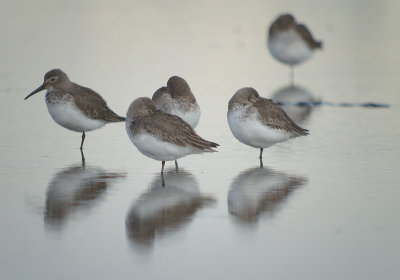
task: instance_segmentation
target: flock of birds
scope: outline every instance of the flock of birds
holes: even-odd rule
[[[192,154],[207,152],[215,152],[218,144],[204,139],[197,134],[194,129],[199,121],[201,113],[200,108],[187,82],[182,77],[174,76],[169,79],[166,87],[162,87],[155,92],[151,99],[147,97],[141,97],[134,100],[130,105],[125,118],[114,113],[99,94],[89,88],[73,83],[64,72],[58,69],[53,69],[45,74],[43,84],[27,96],[26,99],[43,90],[47,90],[45,99],[48,110],[55,122],[61,126],[76,132],[82,132],[82,138],[80,148],[82,152],[86,132],[97,129],[108,123],[125,121],[127,134],[132,142],[141,153],[151,158],[162,162],[161,176],[163,175],[165,162],[175,160],[176,167],[178,167],[177,159]],[[238,90],[229,100],[227,118],[232,134],[241,142],[252,147],[260,149],[260,161],[261,165],[263,149],[294,137],[308,135],[308,130],[301,127],[292,120],[279,105],[268,99],[261,97],[256,90],[250,87],[246,87]],[[279,61],[291,66],[293,79],[293,67],[311,57],[315,49],[321,48],[322,43],[314,40],[311,34],[305,26],[297,23],[292,15],[286,14],[280,16],[270,25],[267,44],[272,55]]]

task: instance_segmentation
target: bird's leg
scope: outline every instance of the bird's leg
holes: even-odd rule
[[[263,148],[260,148],[260,154],[259,158],[260,162],[260,168],[263,168],[263,162],[262,158]]]
[[[165,161],[162,161],[162,164],[161,175],[163,175],[165,163]]]
[[[178,164],[177,160],[175,160],[175,164],[176,172],[178,172]]]
[[[83,144],[85,139],[85,132],[83,132],[82,135],[82,139],[80,148],[81,152],[83,148]]]
[[[164,188],[165,184],[164,177],[163,175],[165,163],[165,161],[162,161],[161,177],[162,181],[162,185]]]
[[[264,148],[260,148],[260,153],[259,158],[262,159],[263,149]]]

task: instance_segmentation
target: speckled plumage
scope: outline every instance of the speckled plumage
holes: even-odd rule
[[[238,90],[229,101],[227,117],[229,125],[233,135],[241,142],[245,144],[256,148],[260,148],[260,159],[262,156],[262,149],[294,137],[308,135],[308,130],[302,128],[289,118],[282,108],[271,100],[260,97],[255,89],[249,87]]]
[[[83,114],[89,118],[109,122],[118,122],[123,121],[126,119],[117,115],[108,107],[105,100],[96,92],[86,87],[84,87],[70,81],[67,75],[62,71],[57,68],[46,73],[44,79],[44,84],[49,85],[45,88],[48,90],[46,94],[46,103],[54,104],[62,100],[72,102],[81,110]],[[52,78],[57,78],[57,80],[51,84],[45,81],[51,81]]]
[[[215,152],[214,148],[220,145],[216,143],[212,142],[203,139],[192,129],[190,125],[177,116],[169,114],[157,109],[151,99],[145,97],[141,97],[134,100],[127,111],[126,126],[127,133],[133,144],[145,155],[151,158],[164,162],[168,160],[175,160],[181,157],[191,154],[207,152]]]
[[[195,128],[199,121],[201,113],[200,108],[187,82],[183,78],[176,76],[170,77],[167,83],[167,87],[163,87],[157,90],[153,95],[152,99],[154,103],[156,108],[170,114],[179,116],[193,128]]]
[[[246,118],[253,114],[257,114],[258,118],[261,123],[270,127],[277,130],[281,130],[286,132],[295,134],[295,136],[300,136],[308,134],[308,130],[302,128],[289,118],[283,109],[279,105],[275,103],[270,99],[260,97],[258,93],[255,89],[251,88],[242,88],[236,92],[229,102],[228,110],[231,112],[238,108],[245,108],[243,118]]]
[[[110,122],[120,122],[126,119],[119,116],[109,109],[104,99],[97,93],[90,89],[71,82],[67,75],[59,69],[53,69],[45,74],[43,84],[27,96],[26,99],[43,90],[47,90],[45,97],[46,104],[49,112],[55,122],[64,127],[71,130],[84,133],[82,135],[81,149],[85,136],[85,132],[100,128]]]

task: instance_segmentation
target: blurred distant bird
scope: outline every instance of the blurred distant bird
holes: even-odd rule
[[[291,68],[291,79],[293,84],[294,74],[294,66],[308,59],[312,56],[314,49],[322,49],[322,42],[314,39],[311,33],[305,25],[297,23],[292,15],[288,14],[282,14],[270,25],[267,43],[272,56],[282,63],[288,64]]]
[[[282,108],[271,100],[260,97],[255,89],[248,87],[237,91],[229,101],[227,117],[229,126],[233,135],[241,142],[252,147],[260,148],[260,165],[263,166],[262,157],[263,149],[280,142],[282,142],[294,137],[308,135],[308,130],[300,127],[295,122],[290,119]]]
[[[43,84],[27,96],[26,95],[25,100],[37,93],[43,90],[47,90],[45,97],[47,107],[50,114],[56,123],[68,129],[78,132],[82,132],[82,137],[80,149],[82,150],[85,137],[85,132],[100,128],[110,122],[120,122],[126,119],[119,116],[109,109],[104,99],[97,93],[90,89],[71,82],[66,74],[59,69],[53,69],[45,74]]]
[[[174,160],[192,154],[207,152],[215,152],[214,148],[219,144],[205,140],[196,134],[190,125],[177,116],[166,113],[160,110],[157,110],[152,100],[146,97],[142,97],[134,100],[128,109],[126,121],[126,130],[129,137],[132,142],[140,152],[147,156],[156,160],[162,161],[161,175],[163,175],[165,161]]]

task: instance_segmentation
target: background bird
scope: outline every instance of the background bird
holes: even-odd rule
[[[312,56],[314,50],[322,48],[322,41],[316,41],[307,27],[303,24],[297,23],[294,17],[290,14],[282,14],[271,24],[269,29],[267,43],[270,52],[275,59],[290,66],[291,70],[291,82],[294,83],[294,66],[308,59]]]

